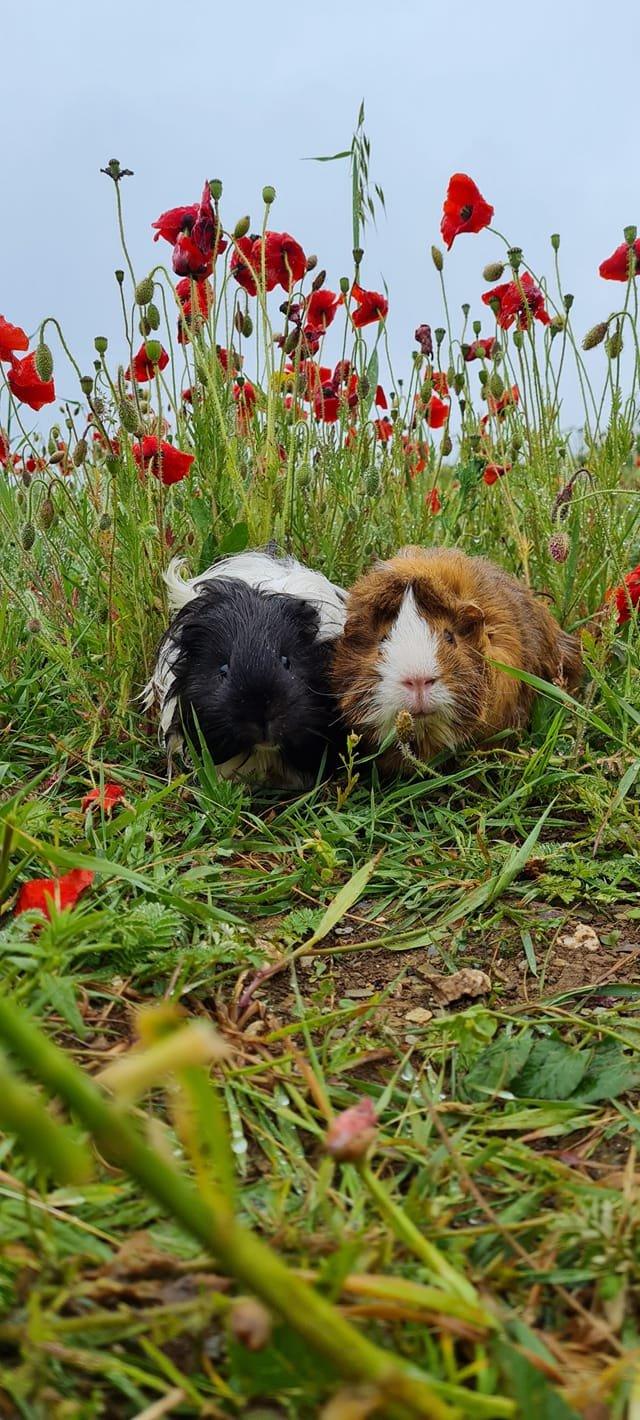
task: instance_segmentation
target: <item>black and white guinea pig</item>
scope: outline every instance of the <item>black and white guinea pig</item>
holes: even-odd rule
[[[180,558],[171,563],[165,575],[171,609],[176,613],[159,647],[154,674],[142,694],[146,709],[156,703],[160,709],[160,733],[171,763],[173,753],[182,746],[184,733],[197,747],[199,731],[221,775],[301,788],[313,783],[325,753],[331,758],[339,741],[339,712],[329,684],[329,664],[334,641],[343,630],[346,613],[346,593],[322,575],[288,556],[280,557],[267,548],[225,557],[193,580],[182,579]]]

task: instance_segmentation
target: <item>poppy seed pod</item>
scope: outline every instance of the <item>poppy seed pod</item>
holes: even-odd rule
[[[557,233],[552,234],[550,239],[553,250],[556,252],[559,250],[560,244],[560,235]]]
[[[443,272],[444,261],[442,251],[436,246],[432,244],[431,251],[432,259],[434,266],[438,272]]]
[[[147,306],[146,315],[147,322],[151,330],[156,330],[159,328],[160,320],[160,314],[156,305],[152,303]]]
[[[464,302],[461,307],[464,318],[467,319],[470,311],[470,306],[468,302]]]
[[[162,357],[162,346],[160,342],[154,339],[155,340],[148,340],[145,345],[145,353],[147,358],[152,364],[157,365]]]
[[[147,316],[143,314],[138,324],[138,328],[141,335],[145,338],[151,334],[152,328]]]
[[[75,467],[80,467],[85,461],[87,453],[87,441],[84,439],[79,439],[76,444],[73,454],[73,458],[72,460]]]
[[[85,375],[80,378],[80,386],[83,392],[86,396],[90,396],[93,390],[94,382],[92,377]]]
[[[513,335],[514,344],[519,351],[523,348],[524,340],[523,332],[520,330],[516,330]]]
[[[51,380],[53,372],[53,360],[52,353],[49,346],[45,343],[41,341],[36,350],[35,357],[35,368],[40,381],[47,382]]]
[[[486,282],[491,283],[499,281],[504,272],[504,263],[500,262],[496,262],[487,264],[483,271],[483,278]]]
[[[345,295],[349,292],[350,286],[350,282],[348,277],[341,277],[339,283],[340,290],[343,295]]]
[[[488,382],[488,387],[491,394],[495,399],[500,399],[504,392],[504,383],[501,377],[497,371],[494,371],[491,375]]]
[[[514,247],[508,250],[507,255],[512,271],[517,272],[521,266],[523,255],[522,248]]]
[[[103,355],[106,353],[108,346],[108,341],[106,337],[99,336],[94,339],[94,346],[98,354]]]
[[[607,335],[609,325],[609,321],[604,321],[597,324],[588,331],[583,339],[582,344],[583,350],[588,351],[600,345]]]
[[[270,185],[266,185],[262,191],[262,196],[264,203],[268,206],[272,205],[276,197],[276,191],[274,187]]]
[[[625,240],[629,246],[633,246],[637,238],[637,226],[633,225],[629,225],[624,228],[624,236]]]
[[[36,534],[35,528],[32,522],[26,522],[21,529],[20,540],[22,547],[25,551],[30,551],[33,547],[35,542]]]
[[[116,269],[114,274],[117,282],[121,287],[124,282],[124,278],[125,274],[123,269]]]
[[[249,215],[246,215],[239,219],[233,231],[233,238],[237,241],[246,236],[249,231],[251,223]]]
[[[137,285],[135,289],[135,301],[140,306],[148,305],[153,298],[154,290],[154,283],[153,278],[149,275],[141,280]]]
[[[563,302],[565,309],[567,313],[571,310],[574,302],[574,296],[570,293],[566,293],[563,297]]]
[[[439,327],[435,329],[434,334],[435,336],[437,349],[439,350],[444,340],[446,333],[445,328]]]
[[[37,521],[40,527],[46,531],[52,526],[55,516],[55,508],[51,499],[48,497],[41,502],[37,515]]]
[[[364,250],[358,247],[354,247],[352,253],[354,262],[356,266],[359,266],[362,262],[364,255]]]
[[[219,179],[214,179],[209,181],[209,189],[212,199],[217,202],[221,199],[223,188],[223,182]]]

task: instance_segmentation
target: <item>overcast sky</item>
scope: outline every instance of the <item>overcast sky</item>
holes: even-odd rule
[[[408,366],[413,330],[419,322],[441,323],[441,306],[429,249],[437,240],[442,198],[451,171],[467,170],[496,209],[495,222],[538,271],[551,273],[550,233],[560,231],[564,288],[575,293],[575,325],[580,334],[612,310],[622,289],[598,279],[597,264],[621,242],[623,225],[640,221],[638,89],[640,6],[607,7],[593,0],[543,0],[527,5],[438,0],[324,0],[323,5],[156,0],[152,6],[114,0],[98,7],[83,0],[26,0],[2,13],[2,208],[0,231],[0,312],[32,331],[44,313],[57,314],[83,366],[91,359],[93,335],[106,333],[119,354],[121,328],[113,269],[121,264],[111,184],[98,170],[114,155],[136,173],[123,187],[132,256],[141,276],[160,252],[151,242],[150,222],[165,208],[197,199],[205,176],[224,181],[223,215],[230,226],[247,211],[260,222],[262,185],[273,182],[278,191],[272,226],[289,231],[327,267],[330,285],[350,269],[350,211],[346,167],[301,161],[347,146],[362,96],[373,150],[372,173],[386,191],[387,215],[367,240],[363,282],[378,289],[384,276],[390,289],[389,331],[395,364]],[[445,267],[452,314],[466,298],[482,314],[482,266],[500,254],[496,237],[459,237]],[[577,402],[568,400],[567,423],[579,418]],[[59,393],[72,392],[71,381],[59,379]]]

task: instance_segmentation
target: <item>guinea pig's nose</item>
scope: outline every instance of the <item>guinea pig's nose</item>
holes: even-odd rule
[[[404,688],[418,693],[422,693],[428,690],[435,684],[437,677],[430,677],[418,675],[404,677],[401,682]]]

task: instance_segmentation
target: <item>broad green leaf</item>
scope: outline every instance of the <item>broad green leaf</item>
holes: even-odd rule
[[[602,1100],[610,1100],[635,1088],[640,1084],[640,1056],[635,1056],[625,1051],[617,1041],[607,1041],[596,1046],[591,1055],[587,1069],[571,1098],[581,1104],[590,1104]]]
[[[245,550],[249,542],[249,531],[248,524],[242,521],[233,526],[221,541],[217,549],[217,557],[227,556],[238,553]]]
[[[461,1083],[459,1095],[462,1100],[485,1099],[493,1095],[498,1091],[508,1089],[511,1081],[521,1072],[529,1057],[533,1046],[533,1037],[530,1031],[525,1031],[516,1038],[503,1037],[480,1053],[473,1066]]]
[[[569,1099],[585,1074],[591,1058],[589,1053],[580,1051],[554,1038],[537,1039],[522,1070],[511,1082],[510,1089],[517,1097],[535,1099],[561,1101]]]

